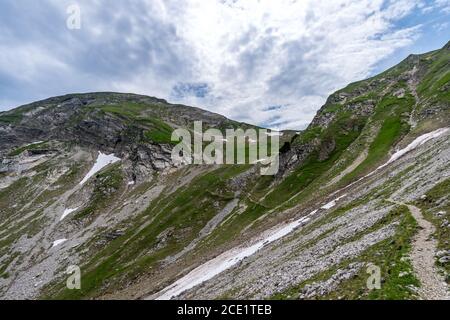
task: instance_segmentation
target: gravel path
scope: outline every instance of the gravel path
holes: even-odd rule
[[[418,278],[421,283],[421,287],[419,291],[420,298],[424,300],[450,300],[450,297],[448,289],[443,277],[439,273],[435,265],[435,256],[437,249],[437,241],[431,237],[435,231],[433,224],[426,220],[423,216],[420,209],[412,205],[407,205],[407,206],[420,227],[419,231],[413,240],[411,256],[411,259],[414,270]]]

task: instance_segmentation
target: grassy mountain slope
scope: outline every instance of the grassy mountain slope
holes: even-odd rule
[[[265,248],[239,265],[187,293],[183,297],[276,298],[314,298],[321,289],[326,297],[369,298],[415,298],[414,288],[421,285],[410,271],[411,266],[406,258],[417,226],[408,211],[387,201],[394,194],[399,198],[415,201],[423,194],[437,190],[439,203],[423,203],[424,210],[432,214],[444,210],[449,201],[445,181],[449,168],[445,161],[449,148],[447,135],[420,148],[403,162],[394,164],[367,179],[359,180],[388,160],[394,149],[402,148],[418,136],[436,129],[450,126],[449,105],[450,45],[423,55],[411,56],[397,66],[375,77],[352,84],[330,96],[309,127],[298,135],[285,132],[279,175],[272,177],[259,176],[255,167],[247,165],[173,167],[170,158],[172,129],[182,127],[192,129],[193,121],[202,120],[207,126],[221,129],[253,127],[195,108],[169,104],[163,100],[139,95],[108,93],[74,94],[41,101],[0,114],[0,284],[0,296],[8,298],[140,298],[159,291],[196,267],[233,247],[250,243],[269,228],[317,209],[318,216],[291,235]],[[363,288],[365,267],[368,262],[382,266],[386,284],[380,292],[370,292]],[[83,185],[78,184],[95,162],[99,151],[116,155],[121,161],[106,167]],[[65,269],[72,264],[80,265],[82,272],[82,290],[65,289]],[[336,207],[325,209],[320,207],[341,195],[348,195]],[[439,228],[440,244],[445,251],[445,232]],[[53,241],[67,239],[62,245],[52,247]],[[68,209],[74,210],[61,221],[61,216]],[[430,217],[438,224],[443,219]]]

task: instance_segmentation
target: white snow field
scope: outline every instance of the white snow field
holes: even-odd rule
[[[185,291],[190,289],[210,279],[235,265],[244,259],[254,254],[268,244],[273,242],[287,235],[310,220],[312,216],[316,214],[318,210],[315,210],[306,216],[292,222],[282,225],[277,228],[270,231],[267,234],[263,239],[248,247],[241,247],[232,249],[226,252],[198,267],[185,276],[166,288],[160,291],[157,295],[156,300],[168,300],[179,295]],[[146,299],[151,299],[154,297],[150,297]]]
[[[346,189],[371,176],[380,170],[399,159],[404,155],[431,140],[439,137],[444,134],[450,130],[450,128],[441,128],[426,134],[421,135],[408,145],[404,148],[395,152],[388,161],[371,172],[348,185],[343,188],[336,191],[331,195],[336,194]]]
[[[62,244],[68,240],[66,239],[60,239],[55,241],[54,240],[52,247],[53,248]]]
[[[60,219],[61,222],[64,219],[70,214],[78,210],[80,208],[76,207],[78,208],[70,209],[65,209],[65,210],[62,215]]]
[[[347,196],[347,194],[344,195],[339,197],[333,200],[320,208],[323,209],[327,210],[333,208],[335,205],[336,207],[337,202],[343,198]]]
[[[420,136],[403,149],[396,151],[386,163],[376,169],[374,172],[385,167],[398,159],[407,153],[422,145],[428,141],[439,137],[444,134],[450,130],[450,128],[441,128],[434,131]]]
[[[114,154],[109,155],[103,154],[103,153],[99,151],[99,154],[95,163],[91,170],[90,170],[80,183],[81,186],[85,183],[93,176],[98,172],[108,165],[115,163],[122,160],[119,158],[114,156]]]

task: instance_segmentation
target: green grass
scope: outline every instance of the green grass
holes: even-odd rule
[[[322,145],[308,157],[304,164],[299,167],[291,174],[287,177],[265,198],[263,203],[269,207],[273,207],[286,201],[299,192],[304,189],[314,181],[330,169],[348,147],[359,135],[367,119],[365,118],[354,118],[348,113],[342,113],[337,120],[331,124],[327,130],[321,134]],[[320,149],[325,147],[325,145],[331,145],[333,142],[335,145],[334,150],[332,150],[325,160],[320,160]]]
[[[7,124],[19,124],[22,119],[24,110],[23,110],[20,108],[5,112],[0,112],[0,123]]]
[[[301,133],[293,142],[293,144],[302,144],[310,142],[315,139],[320,137],[320,136],[322,132],[322,128],[318,126],[310,128],[309,128]]]
[[[399,300],[415,298],[415,293],[406,287],[410,286],[419,287],[420,283],[415,277],[411,263],[406,259],[401,259],[408,256],[411,250],[411,244],[412,238],[417,230],[417,223],[405,205],[395,209],[404,215],[401,220],[396,234],[393,239],[386,240],[375,246],[367,252],[363,259],[381,267],[383,282],[382,280],[381,289],[370,291],[367,298],[373,300]],[[400,277],[400,272],[408,272],[408,275]]]
[[[227,243],[227,242],[231,241],[240,235],[244,228],[253,222],[267,212],[268,208],[256,203],[248,203],[248,208],[243,212],[239,214],[235,214],[222,225],[215,229],[213,233],[206,238],[199,246],[201,248],[215,248]]]
[[[362,80],[360,81],[354,82],[349,84],[344,88],[340,90],[339,90],[335,93],[351,93],[357,89],[364,85],[367,80]]]
[[[14,124],[19,123],[22,119],[22,115],[18,114],[12,114],[8,115],[4,114],[6,115],[0,115],[0,123],[9,124]]]
[[[364,103],[368,101],[369,100],[376,100],[378,97],[378,95],[376,94],[380,93],[376,91],[372,91],[362,96],[359,96],[347,102],[347,104],[351,104],[353,105],[359,103]]]
[[[24,193],[21,191],[25,191],[29,179],[25,177],[19,179],[13,183],[8,187],[4,189],[0,190],[0,218],[4,221],[8,216],[16,211],[11,206],[14,204],[20,205],[23,198]]]
[[[449,81],[450,54],[447,49],[430,56],[430,59],[423,62],[428,64],[428,69],[426,73],[424,78],[418,87],[418,93],[423,96],[429,96],[433,94],[441,87]]]
[[[376,168],[377,165],[380,165],[387,156],[392,148],[410,129],[408,124],[404,118],[403,114],[411,109],[413,103],[411,97],[398,99],[389,95],[388,97],[384,98],[377,107],[377,112],[372,119],[375,121],[382,121],[381,127],[376,137],[369,147],[367,158],[353,171],[341,179],[340,185],[347,185],[352,181]]]
[[[55,283],[46,290],[48,297],[60,299],[79,299],[92,297],[108,290],[120,287],[122,279],[128,279],[149,271],[164,258],[181,250],[196,237],[198,233],[220,208],[224,207],[232,197],[226,186],[226,181],[242,172],[245,166],[225,166],[225,167],[205,174],[194,179],[190,185],[183,187],[173,194],[167,195],[163,192],[159,198],[155,199],[147,209],[132,221],[127,222],[142,228],[136,229],[129,229],[125,235],[114,240],[106,246],[101,248],[82,268],[82,290],[71,291],[64,289],[63,281]],[[166,243],[160,244],[159,236],[166,230],[171,230]]]
[[[150,128],[149,130],[144,132],[144,136],[148,139],[156,143],[165,144],[173,144],[177,142],[171,142],[172,133],[174,129],[161,120],[153,118],[154,119],[141,119],[140,122],[147,124]]]
[[[74,215],[74,219],[82,219],[86,218],[90,219],[94,218],[94,214],[107,208],[111,201],[112,203],[123,186],[123,175],[121,169],[120,163],[116,163],[106,170],[96,175],[94,183],[95,183],[93,191],[89,201],[89,205]]]
[[[0,264],[0,278],[6,279],[9,278],[10,274],[6,271],[11,264],[20,254],[21,253],[16,252],[15,253],[10,255],[7,259]]]
[[[9,153],[9,156],[15,156],[19,155],[25,151],[30,150],[36,150],[48,147],[48,142],[43,142],[35,144],[34,144],[17,148],[13,150],[13,151]]]
[[[329,106],[328,104],[324,111],[324,113],[336,113],[342,110],[342,106],[338,104],[330,104]]]

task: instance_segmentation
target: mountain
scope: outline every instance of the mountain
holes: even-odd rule
[[[196,108],[170,104],[164,100],[134,94],[102,93],[73,94],[37,102],[0,114],[0,297],[12,299],[53,299],[232,298],[314,299],[318,298],[389,299],[441,298],[448,294],[444,281],[450,282],[449,208],[450,146],[450,43],[443,48],[426,54],[410,56],[398,65],[372,78],[352,84],[330,96],[307,129],[298,133],[284,131],[280,153],[280,170],[276,176],[261,176],[252,165],[174,166],[170,156],[174,144],[170,140],[173,129],[184,128],[192,131],[194,121],[203,121],[205,128],[257,128]],[[67,267],[78,265],[81,271],[81,290],[66,289]],[[373,290],[367,286],[368,270],[379,270],[382,288]]]

